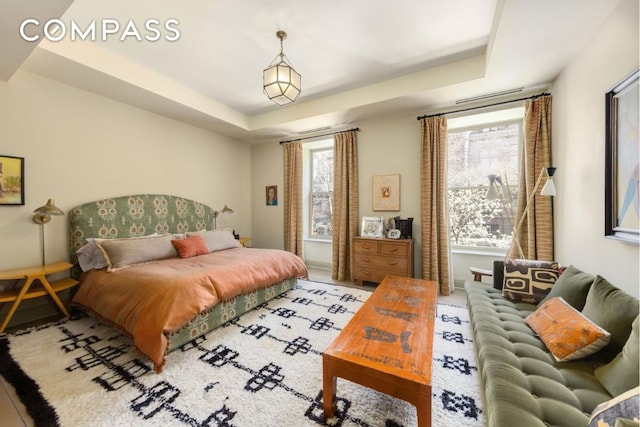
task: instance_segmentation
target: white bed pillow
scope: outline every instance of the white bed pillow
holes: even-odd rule
[[[208,231],[191,232],[187,233],[187,237],[195,235],[201,236],[205,242],[210,253],[211,252],[218,251],[242,246],[239,241],[235,239],[231,230],[212,230]]]
[[[106,268],[108,264],[104,255],[98,247],[96,243],[97,238],[88,238],[86,244],[76,251],[76,255],[81,269],[85,272],[94,269],[99,269]]]
[[[171,242],[174,238],[172,234],[162,234],[164,235],[150,236],[140,238],[106,239],[101,240],[96,243],[103,253],[108,263],[108,271],[114,271],[135,265],[178,256],[178,252]]]
[[[95,238],[86,238],[86,244],[76,251],[76,255],[81,269],[85,272],[94,269],[102,269],[108,267],[108,263],[102,250],[97,245],[98,242],[107,239]],[[145,238],[158,236],[158,233],[153,233],[149,235],[137,237],[135,238]]]

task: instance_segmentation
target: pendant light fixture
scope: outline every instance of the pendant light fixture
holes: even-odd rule
[[[283,52],[283,41],[287,36],[286,32],[280,30],[275,34],[280,40],[280,52],[263,72],[263,87],[265,95],[271,100],[280,105],[284,105],[295,101],[298,97],[301,91],[301,75],[291,66]]]

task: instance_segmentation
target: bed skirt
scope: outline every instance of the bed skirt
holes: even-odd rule
[[[271,286],[246,294],[240,295],[228,301],[219,303],[209,311],[198,315],[178,331],[166,334],[169,341],[167,353],[201,336],[231,320],[276,297],[286,292],[294,287],[297,282],[297,278],[290,278]]]

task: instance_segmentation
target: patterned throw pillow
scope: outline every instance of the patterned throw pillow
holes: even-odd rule
[[[592,413],[589,422],[589,427],[612,427],[620,425],[637,425],[640,421],[640,387],[636,387],[612,399],[597,406]]]
[[[557,361],[561,362],[583,358],[596,352],[608,344],[611,337],[610,333],[594,323],[570,305],[561,297],[557,297],[545,302],[524,320],[540,338]]]
[[[536,304],[542,300],[550,291],[560,274],[557,262],[517,259],[504,262],[504,283],[502,295],[506,298],[515,301],[527,302]]]

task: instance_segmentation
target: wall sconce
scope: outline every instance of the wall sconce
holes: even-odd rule
[[[42,265],[45,266],[45,247],[44,224],[50,222],[52,216],[63,216],[64,212],[62,210],[55,206],[53,199],[49,199],[46,205],[42,206],[32,211],[36,214],[32,218],[33,222],[40,225],[41,229],[41,237],[42,259]]]
[[[217,218],[219,215],[230,214],[234,213],[235,212],[231,209],[225,204],[223,208],[222,209],[217,211],[213,211],[213,218],[214,216],[213,225],[213,226],[214,231],[217,227]]]

